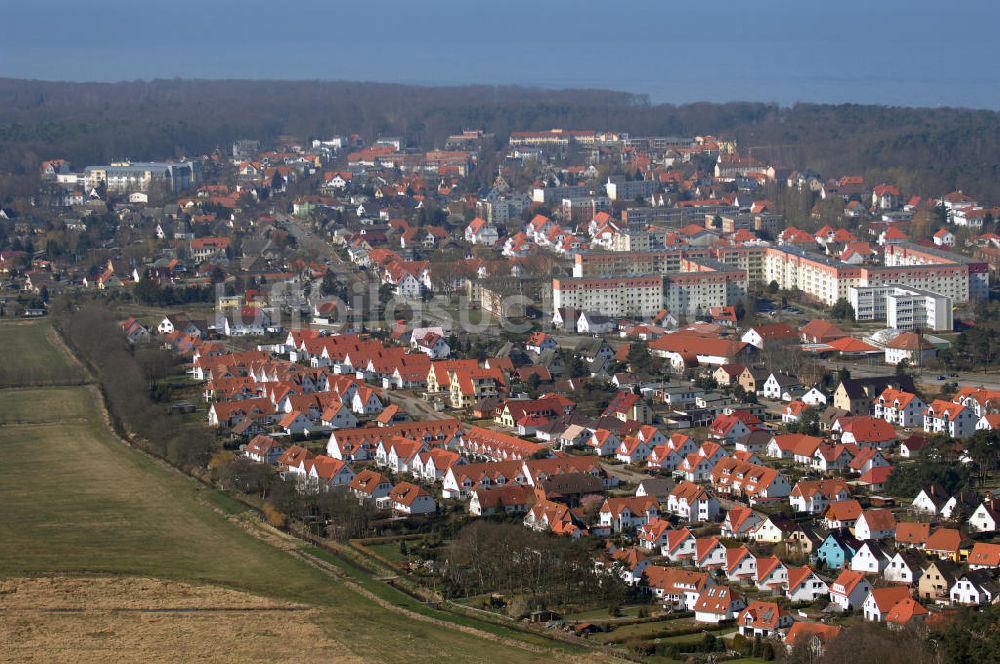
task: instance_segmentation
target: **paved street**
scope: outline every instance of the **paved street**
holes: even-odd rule
[[[943,370],[935,371],[925,369],[913,372],[915,382],[933,388],[939,387],[947,382],[956,382],[964,386],[980,386],[990,389],[1000,390],[1000,374],[979,372],[958,372],[958,377],[953,377],[951,372]],[[862,377],[886,375],[894,372],[894,367],[883,364],[872,364],[856,362],[835,361],[829,363],[830,369],[836,371],[845,367],[850,373],[852,377]],[[945,380],[938,380],[938,376],[945,376]]]
[[[391,402],[398,405],[415,419],[443,419],[454,417],[446,412],[438,411],[434,410],[432,403],[424,400],[413,392],[408,390],[394,390],[385,392]]]

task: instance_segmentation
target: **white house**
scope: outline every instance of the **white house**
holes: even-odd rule
[[[863,543],[850,561],[850,569],[859,572],[866,574],[881,574],[888,566],[892,558],[888,551],[880,544],[874,540],[870,540]]]
[[[382,411],[383,407],[382,403],[377,393],[374,389],[367,387],[362,387],[356,391],[352,400],[352,409],[354,413],[365,416],[371,416],[376,415]]]
[[[726,565],[727,559],[727,549],[717,537],[708,537],[706,538],[698,538],[696,541],[695,552],[693,560],[694,565],[701,569],[713,569],[722,568]]]
[[[854,526],[854,535],[859,541],[876,540],[885,540],[894,538],[896,531],[896,518],[889,509],[869,509],[863,511]]]
[[[696,548],[696,539],[692,533],[686,528],[667,531],[667,542],[661,546],[661,555],[665,557],[671,562],[678,562],[690,560],[694,555]]]
[[[972,606],[991,604],[1000,594],[1000,586],[997,581],[984,570],[973,570],[959,577],[949,590],[949,598],[953,604]]]
[[[933,243],[938,246],[951,247],[955,247],[955,237],[952,232],[945,228],[940,228],[933,236]]]
[[[913,585],[917,583],[923,571],[924,558],[919,552],[909,549],[897,551],[883,571],[883,577],[887,582]]]
[[[981,502],[980,504],[974,511],[968,520],[970,530],[974,532],[985,533],[996,532],[1000,527],[1000,500],[996,499],[988,499]]]
[[[826,583],[807,566],[788,569],[788,584],[786,592],[786,596],[794,603],[806,602],[810,603],[829,594],[829,589]]]
[[[694,606],[696,622],[715,623],[736,618],[746,605],[745,601],[739,594],[724,586],[713,586],[703,589]]]
[[[873,622],[884,622],[891,609],[900,602],[911,598],[911,589],[905,586],[891,586],[872,589],[862,605],[863,614],[866,621]]]
[[[437,507],[436,502],[430,494],[420,487],[407,482],[401,482],[393,487],[389,494],[382,500],[387,502],[393,511],[399,514],[412,515],[434,513]]]
[[[944,400],[935,400],[924,409],[924,432],[937,433],[944,433],[953,438],[964,438],[973,434],[977,423],[977,419],[974,413],[969,407]]]
[[[916,394],[892,388],[888,388],[874,400],[874,416],[897,426],[906,428],[923,426],[923,413],[927,406]]]
[[[860,572],[848,569],[842,572],[830,587],[829,593],[832,602],[843,611],[855,610],[861,607],[871,590],[872,586]]]
[[[465,230],[464,234],[465,240],[471,244],[476,245],[494,246],[499,238],[497,228],[485,220],[477,217],[471,221]]]
[[[581,334],[604,334],[615,330],[615,324],[613,320],[602,314],[584,311],[580,315],[577,321],[577,332]]]

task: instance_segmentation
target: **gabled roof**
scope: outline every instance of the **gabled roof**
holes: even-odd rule
[[[713,586],[703,589],[695,603],[694,611],[698,612],[720,614],[728,614],[732,602],[741,600],[742,596],[728,587],[722,586]]]
[[[833,521],[855,521],[862,515],[862,509],[860,503],[856,500],[849,500],[837,501],[829,504],[824,514],[824,518]]]
[[[908,625],[916,618],[929,615],[930,612],[924,607],[911,597],[906,597],[894,605],[887,614],[886,621],[890,623],[902,625]]]
[[[859,519],[863,519],[866,524],[872,531],[895,530],[896,524],[896,520],[894,515],[889,509],[870,509],[863,511]]]
[[[895,538],[897,543],[902,543],[914,545],[923,545],[928,539],[930,532],[930,524],[917,522],[898,522],[896,525],[896,531]]]
[[[875,588],[871,589],[871,597],[880,612],[886,613],[899,603],[906,599],[910,598],[911,589],[907,586],[887,586],[889,587]]]
[[[958,551],[961,545],[961,534],[958,529],[944,528],[939,528],[930,535],[925,543],[924,549],[927,551],[938,551],[954,553]]]
[[[789,629],[784,639],[785,645],[793,645],[800,642],[808,643],[814,638],[823,643],[827,643],[838,637],[843,632],[843,627],[836,625],[830,625],[818,623],[800,622],[795,622]]]
[[[863,574],[857,571],[845,568],[830,586],[831,593],[850,595],[854,590],[865,578]],[[834,589],[839,587],[844,591]]]
[[[781,618],[788,615],[787,611],[781,609],[777,603],[758,600],[752,600],[740,614],[738,618],[738,624],[758,628],[764,628],[772,631],[777,628]]]
[[[968,561],[969,565],[977,565],[991,567],[1000,567],[1000,544],[981,542],[976,542],[969,556]]]
[[[800,567],[788,568],[788,589],[791,593],[811,577],[815,576],[815,573],[807,564]]]

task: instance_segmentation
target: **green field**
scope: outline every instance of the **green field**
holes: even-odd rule
[[[238,507],[190,478],[129,447],[113,437],[99,416],[96,389],[81,386],[0,390],[0,485],[5,505],[0,514],[0,578],[45,575],[77,576],[84,575],[144,576],[216,585],[321,608],[317,622],[332,638],[367,661],[433,662],[449,655],[463,661],[541,662],[551,660],[550,652],[533,652],[439,625],[420,622],[367,599],[328,574],[293,557],[289,552],[246,532],[254,527],[248,514],[227,518],[219,512],[239,512]],[[34,350],[30,359],[56,365],[65,362],[58,350],[51,347],[49,351]],[[402,594],[384,585],[376,595],[396,606],[407,607]],[[516,631],[487,625],[487,632],[506,638],[517,637]],[[4,346],[13,326],[0,326],[0,348]],[[480,628],[479,622],[456,618],[455,625]],[[308,553],[304,546],[285,542],[285,547]],[[431,618],[448,619],[449,614],[427,611]],[[528,636],[523,640],[541,642],[541,637]],[[37,334],[35,341],[44,342],[44,334]],[[44,331],[44,324],[37,324],[36,333]],[[14,364],[26,361],[14,355]]]
[[[46,337],[50,329],[47,321],[37,320],[0,322],[0,338],[3,342],[3,352],[0,364],[0,387],[23,385],[43,385],[80,382],[82,376],[81,370],[74,364],[69,363],[58,348],[52,345]]]

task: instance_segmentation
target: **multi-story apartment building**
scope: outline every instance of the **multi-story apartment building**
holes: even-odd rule
[[[573,142],[584,144],[595,144],[604,135],[592,130],[567,130],[556,128],[551,130],[543,131],[512,132],[509,138],[509,145],[514,146],[566,146]]]
[[[820,254],[788,246],[762,245],[697,247],[644,251],[577,254],[574,259],[573,273],[576,278],[685,273],[692,269],[690,261],[706,265],[713,261],[745,272],[744,284],[775,282],[780,288],[800,291],[830,307],[842,298],[851,301],[852,289],[877,288],[869,293],[861,290],[855,309],[873,306],[862,315],[873,321],[886,317],[881,311],[882,298],[894,297],[894,321],[904,327],[928,326],[937,329],[952,329],[948,320],[952,303],[963,303],[988,293],[988,269],[985,264],[920,246],[910,251],[907,244],[886,247],[887,266],[851,265]],[[906,259],[895,248],[901,246],[906,250]],[[928,292],[932,297],[933,303],[928,303]],[[918,258],[927,262],[915,263]]]
[[[638,275],[658,275],[682,271],[681,263],[685,259],[713,259],[713,249],[700,247],[689,247],[691,248],[654,251],[595,253],[577,254],[574,258],[573,276],[579,278],[605,276],[603,277]]]
[[[613,204],[609,198],[601,196],[585,196],[566,197],[561,200],[562,219],[577,223],[590,221],[600,212],[610,212]]]
[[[886,320],[888,326],[897,329],[914,329],[919,328],[932,331],[949,331],[953,329],[953,310],[951,298],[929,291],[913,288],[908,288],[894,283],[881,286],[851,287],[849,299],[855,313],[855,319],[861,321],[869,321]]]
[[[651,236],[649,232],[635,229],[637,230],[625,230],[614,235],[611,240],[611,251],[620,252],[648,252],[651,247]]]
[[[896,247],[901,245],[886,245],[886,266],[853,266],[813,253],[790,247],[767,247],[765,257],[764,278],[767,283],[774,281],[782,288],[791,289],[796,288],[828,305],[833,305],[840,298],[850,299],[850,288],[895,285],[905,288],[925,290],[948,297],[955,303],[962,303],[982,296],[984,287],[988,290],[988,270],[986,266],[956,255],[947,257],[953,262],[945,262],[943,257],[930,254],[945,254],[920,246],[917,251],[908,252],[911,261],[919,255],[929,261],[924,263],[901,263]]]
[[[595,312],[610,316],[623,316],[646,317],[654,316],[663,308],[664,294],[664,281],[662,276],[645,276],[598,278],[558,278],[552,280],[552,305],[555,310],[567,307],[583,311]]]
[[[634,200],[638,197],[647,198],[657,191],[658,184],[656,180],[617,180],[613,181],[609,179],[605,186],[605,188],[608,198],[613,201],[630,201]]]
[[[84,178],[89,188],[95,188],[103,181],[109,190],[119,192],[148,191],[156,184],[162,184],[167,191],[181,191],[197,183],[200,175],[200,165],[195,162],[118,162],[108,165],[90,166],[85,169]]]
[[[911,272],[913,281],[907,281],[905,285],[928,290],[952,297],[954,302],[963,302],[968,300],[987,299],[989,295],[989,268],[987,264],[953,252],[907,242],[889,244],[885,248],[885,267],[930,267],[930,272],[917,271]],[[958,294],[958,297],[946,290],[952,286]]]
[[[707,258],[687,258],[678,255],[675,269],[661,274],[655,273],[638,276],[586,277],[553,280],[553,307],[567,307],[596,312],[611,316],[653,316],[664,307],[678,315],[694,316],[705,313],[711,308],[729,305],[747,292],[747,276],[745,271]],[[649,252],[645,255],[655,262],[665,259],[664,252]],[[608,263],[613,266],[624,265],[620,263]]]
[[[680,272],[664,275],[664,303],[667,309],[673,313],[694,316],[707,313],[710,308],[730,305],[747,292],[747,276],[745,271],[719,262],[706,259],[682,259]]]

